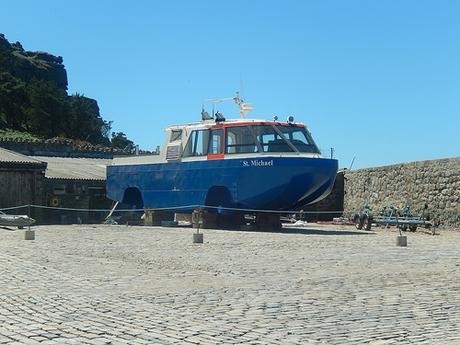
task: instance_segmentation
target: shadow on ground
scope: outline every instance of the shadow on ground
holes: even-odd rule
[[[3,230],[11,231],[15,231],[18,229],[14,228],[10,228],[5,226],[0,226],[0,229]]]
[[[270,230],[238,229],[224,228],[226,229],[214,229],[212,230],[233,231],[253,232],[266,233],[292,234],[317,235],[375,235],[374,232],[346,230],[321,229],[311,229],[292,227],[283,227],[282,229],[276,230]]]
[[[272,232],[281,233],[294,234],[317,235],[375,235],[375,232],[359,231],[342,230],[320,229],[314,229],[296,228],[290,227],[288,228],[284,228],[277,231],[269,231]]]

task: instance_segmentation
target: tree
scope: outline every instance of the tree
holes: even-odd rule
[[[67,95],[66,91],[58,87],[55,82],[33,79],[29,84],[27,89],[30,105],[26,111],[28,119],[26,124],[28,129],[34,133],[45,137],[66,136],[69,126],[67,115],[69,111],[69,105],[67,101]]]
[[[9,72],[2,72],[0,75],[0,128],[11,128],[17,130],[24,130],[27,116],[25,111],[29,104],[26,88],[26,84],[15,78]]]
[[[79,94],[74,95],[69,97],[70,108],[69,115],[70,126],[68,136],[69,138],[80,139],[96,144],[102,144],[106,145],[110,144],[108,136],[111,129],[111,122],[107,122],[101,118],[97,101],[91,99]]]
[[[124,150],[127,150],[132,151],[134,148],[134,143],[126,137],[126,134],[122,132],[116,132],[118,133],[113,132],[111,141],[112,147]]]

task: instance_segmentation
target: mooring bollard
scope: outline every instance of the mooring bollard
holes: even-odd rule
[[[193,243],[198,243],[202,244],[204,239],[204,234],[199,232],[200,228],[200,227],[203,223],[203,210],[201,209],[197,209],[199,210],[194,210],[192,214],[192,223],[195,228],[196,226],[197,232],[193,234]]]
[[[402,247],[407,247],[407,236],[405,236],[399,235],[397,238],[397,243],[396,241],[397,246]]]
[[[35,231],[33,230],[26,230],[25,233],[25,240],[35,240]]]

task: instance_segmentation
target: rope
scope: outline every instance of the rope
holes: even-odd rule
[[[196,205],[186,205],[182,206],[161,208],[148,208],[148,210],[155,211],[169,211],[187,209],[208,209],[246,212],[263,213],[291,214],[297,214],[301,213],[306,214],[341,214],[345,211],[292,211],[270,210],[254,209],[240,208],[222,207],[218,206]],[[86,209],[45,206],[39,205],[35,205],[32,204],[28,205],[17,206],[8,208],[0,208],[0,211],[4,211],[25,208],[49,209],[54,210],[65,211],[88,212],[109,212],[113,209]],[[141,208],[143,209],[118,209],[113,212],[143,212],[147,209]]]
[[[80,209],[74,208],[54,207],[48,206],[34,205],[30,205],[30,207],[44,209],[52,209],[66,211],[74,211],[97,212],[108,212],[112,210],[110,209]],[[157,208],[153,209],[149,208],[148,210],[159,211],[176,210],[178,209],[199,208],[203,206],[195,205],[189,205],[185,206],[174,207],[164,208]],[[116,212],[129,212],[144,211],[147,209],[142,208],[140,209],[120,209],[113,211]]]
[[[30,205],[21,205],[23,206],[19,206],[4,208],[0,208],[0,211],[5,211],[18,209],[25,208],[26,208]]]

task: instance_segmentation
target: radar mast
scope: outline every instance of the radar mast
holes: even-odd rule
[[[221,98],[207,99],[203,101],[202,114],[202,120],[206,120],[214,118],[214,110],[211,118],[208,113],[204,111],[204,103],[212,103],[214,108],[214,104],[220,103],[228,101],[232,101],[238,106],[238,110],[241,118],[245,118],[247,114],[248,113],[253,110],[253,108],[252,104],[246,103],[240,97],[239,92],[236,92],[236,95],[233,97]]]

